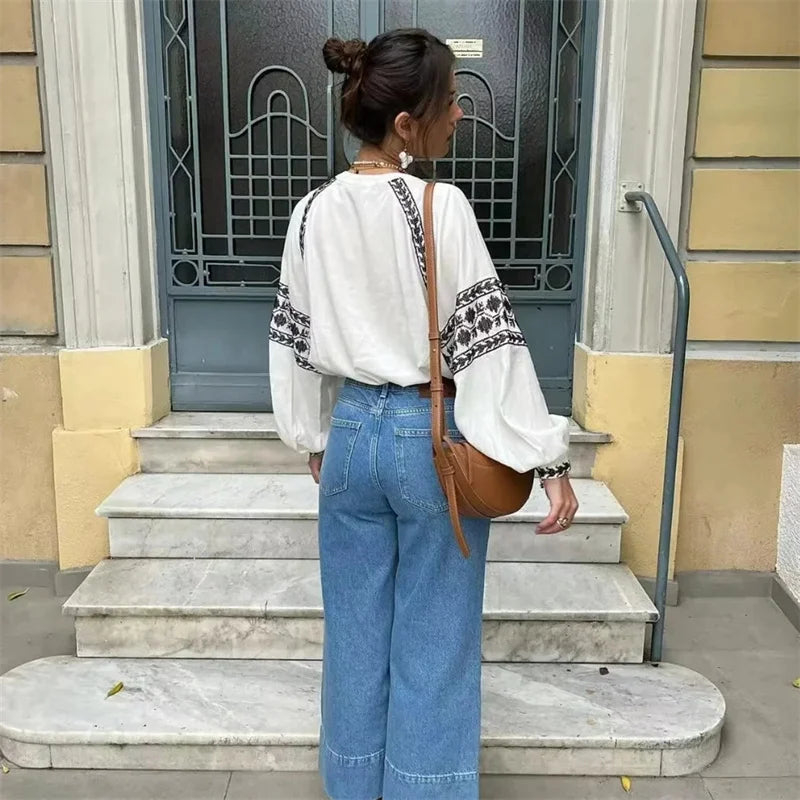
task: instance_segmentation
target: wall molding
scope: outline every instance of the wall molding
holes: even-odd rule
[[[0,583],[1,587],[18,588],[33,587],[53,589],[56,575],[58,571],[58,563],[54,561],[26,560],[1,560],[0,565]]]
[[[592,135],[583,308],[580,340],[599,352],[670,352],[674,298],[673,279],[645,214],[618,211],[618,186],[622,181],[641,182],[654,197],[677,244],[678,240],[697,0],[602,0],[598,33],[597,68]]]
[[[667,606],[679,606],[679,586],[677,580],[668,580],[667,585],[667,591],[666,602]],[[636,576],[640,584],[647,594],[651,601],[655,602],[656,581],[656,577],[650,577]]]
[[[49,590],[57,597],[67,597],[71,595],[92,571],[93,567],[84,567],[60,570],[57,562],[28,560],[2,560],[0,564],[0,585],[4,588],[22,588],[29,587],[44,588]]]
[[[103,3],[69,3],[58,0],[40,0],[40,17],[48,132],[51,151],[55,246],[58,256],[62,297],[65,344],[69,347],[140,346],[153,339],[157,330],[155,247],[141,0],[109,0]]]
[[[791,593],[788,588],[778,575],[774,575],[771,587],[771,598],[780,609],[795,628],[800,632],[800,604]]]
[[[754,342],[724,341],[701,341],[695,340],[687,343],[687,360],[719,360],[785,362],[800,362],[800,350],[796,343]]]
[[[678,583],[681,597],[769,597],[775,573],[744,570],[699,570],[678,572],[675,577]]]

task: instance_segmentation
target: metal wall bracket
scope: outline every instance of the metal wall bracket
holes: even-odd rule
[[[642,182],[622,181],[618,187],[617,207],[619,212],[634,213],[640,213],[642,210],[642,203],[637,201],[632,203],[628,202],[625,198],[625,193],[633,191],[643,191],[644,187]]]

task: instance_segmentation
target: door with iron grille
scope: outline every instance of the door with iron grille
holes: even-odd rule
[[[597,4],[594,0],[231,0],[160,0],[145,4],[152,120],[162,324],[169,339],[173,409],[180,410],[268,410],[269,404],[268,324],[280,274],[280,257],[292,207],[304,195],[347,166],[358,145],[339,128],[333,80],[321,59],[321,45],[328,36],[371,38],[383,29],[420,26],[451,42],[456,55],[458,94],[465,116],[456,133],[451,154],[428,168],[438,179],[456,183],[471,200],[484,235],[532,351],[549,406],[554,413],[571,412],[572,353],[579,306]]]

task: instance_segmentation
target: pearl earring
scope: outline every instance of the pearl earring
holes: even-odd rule
[[[412,156],[404,148],[399,154],[399,159],[402,169],[407,169],[414,160]]]

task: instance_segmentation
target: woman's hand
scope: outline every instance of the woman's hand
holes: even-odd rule
[[[550,512],[537,528],[537,533],[546,534],[560,533],[567,529],[572,523],[579,506],[568,476],[558,478],[547,479],[543,481],[546,494],[550,502]]]
[[[320,474],[324,453],[314,453],[309,455],[308,464],[310,472],[316,484],[319,484],[320,480]]]

